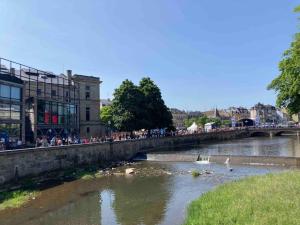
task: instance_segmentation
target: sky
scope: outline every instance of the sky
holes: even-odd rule
[[[163,97],[168,107],[190,110],[208,110],[215,107],[224,108],[231,106],[241,106],[250,107],[259,102],[275,105],[276,97],[275,92],[266,90],[266,86],[279,74],[278,65],[284,51],[289,47],[294,35],[299,30],[298,16],[292,10],[300,1],[290,0],[218,0],[84,0],[0,0],[0,57],[10,59],[43,70],[61,73],[68,69],[72,69],[74,73],[101,77],[101,98],[111,98],[115,89],[127,78],[137,84],[142,77],[150,76],[161,89]]]

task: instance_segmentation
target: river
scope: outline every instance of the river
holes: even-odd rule
[[[144,161],[133,166],[141,172],[133,176],[114,175],[92,180],[79,180],[65,183],[55,187],[44,190],[39,197],[21,208],[7,210],[0,212],[0,225],[117,225],[178,225],[183,223],[187,205],[202,194],[225,182],[239,179],[246,176],[263,174],[282,171],[287,168],[248,166],[232,166],[234,171],[229,171],[225,165],[217,164],[201,165],[196,163],[180,162],[148,162]],[[202,145],[188,151],[224,154],[276,155],[300,156],[300,145],[297,137],[283,137],[265,138],[259,137]],[[196,178],[192,177],[189,171],[193,170],[207,170],[213,172],[209,174],[204,174]],[[117,168],[121,171],[126,168]]]

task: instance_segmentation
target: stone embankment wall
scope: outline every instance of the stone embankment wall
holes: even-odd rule
[[[137,153],[144,152],[146,153],[168,148],[172,149],[175,147],[193,145],[199,144],[204,141],[217,140],[226,140],[238,138],[249,137],[249,132],[241,130],[239,131],[228,131],[220,133],[210,133],[171,137],[123,141],[119,142],[87,144],[54,147],[27,149],[0,152],[0,184],[7,183],[20,178],[35,176],[52,171],[68,169],[69,168],[95,164],[104,164],[115,161],[128,160],[135,156]]]

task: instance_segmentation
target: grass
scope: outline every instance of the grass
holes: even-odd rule
[[[214,190],[205,194],[201,197],[190,204],[184,225],[251,225],[300,225],[300,172],[291,171],[282,173],[251,177],[225,184],[218,187]]]
[[[199,171],[195,170],[192,171],[192,176],[195,177],[197,177],[201,175]]]
[[[18,208],[26,203],[31,200],[37,197],[40,193],[41,184],[38,184],[40,179],[32,178],[22,179],[19,183],[20,189],[15,191],[9,190],[0,192],[0,211],[9,208]],[[88,167],[84,168],[73,168],[66,170],[60,175],[56,177],[58,181],[60,180],[64,181],[67,177],[70,180],[74,180],[79,179],[88,180],[100,178],[104,175],[97,170],[100,168],[94,167]],[[48,187],[46,184],[46,188]]]
[[[19,191],[14,191],[4,192],[0,193],[0,210],[3,210],[9,208],[17,208],[23,205],[29,201],[30,200],[35,198],[35,197],[40,193],[36,191],[32,191],[18,190]]]

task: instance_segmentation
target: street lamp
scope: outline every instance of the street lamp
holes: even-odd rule
[[[109,129],[109,137],[111,140],[111,121],[109,119],[108,123]]]

